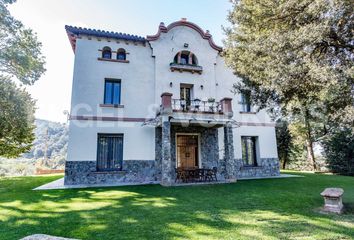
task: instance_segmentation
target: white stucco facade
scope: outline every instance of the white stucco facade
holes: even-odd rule
[[[161,104],[161,94],[165,92],[172,93],[172,98],[180,98],[180,85],[187,85],[192,87],[191,98],[196,98],[207,101],[208,98],[214,98],[217,102],[226,97],[232,99],[233,120],[237,122],[239,127],[233,127],[233,148],[235,158],[242,159],[241,136],[252,136],[257,137],[257,157],[262,158],[277,158],[275,131],[274,124],[265,111],[247,113],[243,113],[240,104],[241,96],[232,94],[232,85],[239,80],[226,65],[219,49],[214,48],[207,33],[201,34],[199,30],[184,24],[176,24],[165,29],[160,27],[159,33],[155,36],[148,36],[145,41],[132,41],[115,37],[103,37],[93,32],[84,33],[68,32],[69,38],[74,48],[75,58],[71,104],[69,141],[67,161],[97,161],[97,135],[101,133],[114,134],[123,134],[123,160],[156,160],[156,132],[154,126],[142,126],[146,119],[152,119],[156,117]],[[178,52],[187,51],[193,53],[196,57],[199,65],[203,69],[201,74],[184,71],[171,71],[170,64]],[[119,106],[113,106],[103,105],[105,90],[105,79],[112,79],[119,80],[121,85],[120,100]],[[112,51],[112,59],[115,59],[116,50],[123,48],[126,52],[126,61],[107,61],[101,59],[103,47],[109,47]],[[221,126],[218,130],[218,147],[220,151],[219,158],[223,158],[224,138],[223,128]]]

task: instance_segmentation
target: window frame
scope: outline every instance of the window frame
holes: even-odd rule
[[[125,49],[123,48],[119,48],[117,51],[116,56],[116,60],[121,61],[127,61],[127,54]],[[120,54],[124,55],[124,59],[119,59],[118,56],[122,55]]]
[[[258,159],[259,161],[258,152],[258,136],[241,136],[241,150],[243,165],[246,167],[258,167]],[[247,143],[246,145],[246,149],[245,151],[246,159],[244,158],[243,147],[244,142],[245,144],[245,139],[252,139],[253,145],[253,149],[252,151],[254,156],[254,160],[253,164],[249,164],[248,149],[247,151],[248,145]]]
[[[183,52],[181,52],[180,59],[180,60],[179,64],[184,65],[189,65],[189,54],[191,53],[187,54]],[[183,61],[181,60],[185,60],[185,64]]]
[[[101,58],[104,59],[112,59],[112,49],[110,47],[106,46],[102,49],[102,51]],[[107,52],[111,53],[110,54],[110,58],[103,57],[105,56],[103,55]]]
[[[241,100],[240,102],[242,107],[242,111],[240,112],[245,113],[253,113],[252,109],[252,105],[250,100],[250,96],[247,97],[248,94],[249,96],[249,93],[241,93]]]
[[[193,99],[194,94],[193,91],[194,91],[193,84],[182,84],[184,83],[180,84],[180,91],[179,96],[180,94],[180,100],[185,100],[186,106],[189,107],[191,106],[191,102]],[[188,95],[189,97],[189,98],[187,97]]]
[[[97,145],[96,164],[96,171],[101,172],[109,172],[118,171],[122,171],[123,167],[123,160],[124,142],[124,134],[122,133],[98,133],[97,136]],[[104,169],[99,167],[99,162],[100,144],[100,137],[122,137],[121,150],[119,162],[120,168],[110,168]],[[104,160],[107,161],[108,161],[108,159]]]
[[[104,81],[104,87],[103,104],[106,105],[121,105],[121,97],[122,87],[121,80],[119,79],[109,78],[105,78]],[[107,89],[106,88],[106,83],[108,82],[115,83],[119,83],[120,87],[119,88],[119,103],[114,103],[113,100],[114,92],[114,88],[112,88],[111,96],[112,102],[110,103],[106,102],[106,93]]]
[[[185,50],[181,50],[183,51],[180,51],[174,56],[173,61],[172,63],[182,65],[194,66],[198,66],[198,60],[196,56],[193,52]],[[186,61],[186,63],[182,63],[181,59],[185,59]],[[190,57],[192,62],[193,63],[189,63]],[[182,57],[183,54],[186,57]]]

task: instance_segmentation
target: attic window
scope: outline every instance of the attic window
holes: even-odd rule
[[[102,51],[102,58],[107,59],[111,59],[112,57],[112,53],[111,48],[107,47],[104,47]]]
[[[118,48],[117,55],[117,60],[126,60],[126,53],[125,49],[121,48],[119,50]]]
[[[188,64],[189,56],[188,54],[184,53],[182,53],[180,59],[180,64]]]
[[[186,72],[197,73],[201,74],[203,69],[202,68],[202,67],[198,65],[198,61],[197,58],[192,52],[188,51],[179,51],[175,56],[172,63],[170,63],[170,68],[173,73],[173,71]]]
[[[180,52],[179,52],[175,55],[173,63],[177,64],[186,65],[197,65],[198,63],[196,56],[193,53],[189,51],[182,51]]]

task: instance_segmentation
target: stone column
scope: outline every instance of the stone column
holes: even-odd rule
[[[161,185],[166,186],[171,186],[173,182],[172,176],[173,174],[173,169],[171,159],[171,125],[169,119],[172,114],[172,93],[164,93],[161,95],[162,105],[161,117],[162,127],[162,134],[161,145],[162,143],[161,149],[162,153],[161,166]]]
[[[236,182],[236,169],[235,164],[236,164],[234,156],[233,137],[233,132],[232,125],[228,123],[224,128],[224,139],[225,159],[225,180],[229,182]]]
[[[171,125],[169,121],[168,116],[163,116],[162,119],[162,146],[161,150],[162,150],[161,174],[161,185],[166,186],[171,186],[173,181],[172,178],[172,170],[173,170],[171,158]]]

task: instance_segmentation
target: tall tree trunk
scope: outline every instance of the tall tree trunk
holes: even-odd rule
[[[283,160],[282,165],[282,169],[285,170],[287,161],[287,160],[286,156]]]
[[[310,116],[309,111],[307,107],[305,107],[304,115],[306,130],[306,138],[307,155],[307,159],[310,163],[311,164],[314,171],[318,170],[317,169],[316,162],[314,154],[313,145],[312,131],[309,118]]]
[[[313,148],[313,142],[311,140],[307,139],[306,141],[307,153],[307,159],[310,163],[311,164],[314,171],[316,171],[317,170],[315,158]]]

